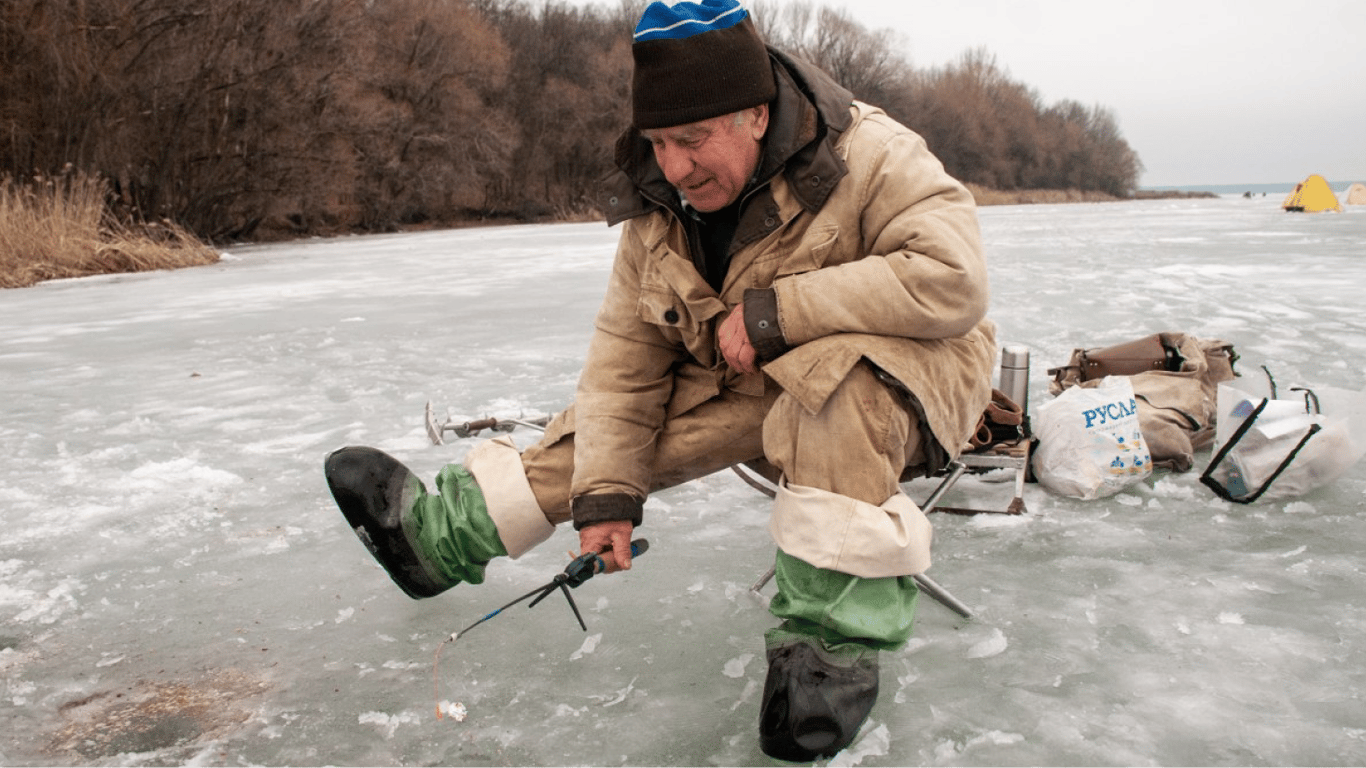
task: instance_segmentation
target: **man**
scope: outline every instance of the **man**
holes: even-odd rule
[[[917,592],[912,576],[929,567],[929,523],[898,485],[904,471],[934,472],[960,451],[989,400],[995,337],[986,315],[987,282],[972,199],[912,133],[806,64],[766,47],[736,0],[687,0],[647,6],[634,34],[633,125],[617,143],[618,176],[607,197],[608,223],[625,225],[574,403],[551,421],[541,441],[520,454],[507,438],[482,442],[462,463],[441,470],[432,494],[396,460],[370,448],[346,448],[329,457],[326,470],[336,501],[358,534],[407,594],[425,598],[462,581],[480,582],[491,558],[519,555],[547,538],[556,524],[573,521],[584,551],[608,552],[609,570],[630,568],[629,542],[648,493],[745,462],[779,483],[772,515],[778,591],[769,608],[783,622],[765,635],[769,667],[761,709],[760,744],[770,756],[799,762],[832,755],[850,743],[877,697],[877,651],[900,649],[910,635]]]

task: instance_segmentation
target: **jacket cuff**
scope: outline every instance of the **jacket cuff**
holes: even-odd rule
[[[643,519],[643,500],[625,493],[607,493],[603,494],[582,495],[574,498],[571,504],[573,526],[576,531],[596,523],[629,520],[635,526],[641,526]]]
[[[784,337],[779,323],[776,290],[771,288],[746,289],[743,300],[745,326],[752,346],[761,362],[769,362],[781,356],[791,349]]]

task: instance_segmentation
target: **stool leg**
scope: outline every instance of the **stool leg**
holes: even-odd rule
[[[923,574],[912,576],[918,584],[928,595],[964,618],[972,618],[973,614],[965,605],[937,583]],[[966,471],[967,467],[959,462],[951,462],[951,472],[925,502],[921,510],[927,514],[935,507],[942,496]],[[770,568],[750,587],[750,591],[757,595],[766,584],[775,576],[776,566]],[[1019,495],[1024,491],[1021,485]],[[744,474],[736,470],[744,479]]]

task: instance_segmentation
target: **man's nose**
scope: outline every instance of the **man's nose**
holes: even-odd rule
[[[692,172],[694,164],[689,153],[678,148],[664,146],[666,147],[656,148],[656,159],[667,180],[672,184],[676,186],[688,177]]]

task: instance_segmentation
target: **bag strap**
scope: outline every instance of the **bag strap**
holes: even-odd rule
[[[1318,415],[1322,413],[1318,397],[1312,389],[1303,387],[1291,387],[1290,391],[1300,392],[1304,393],[1306,413]]]

